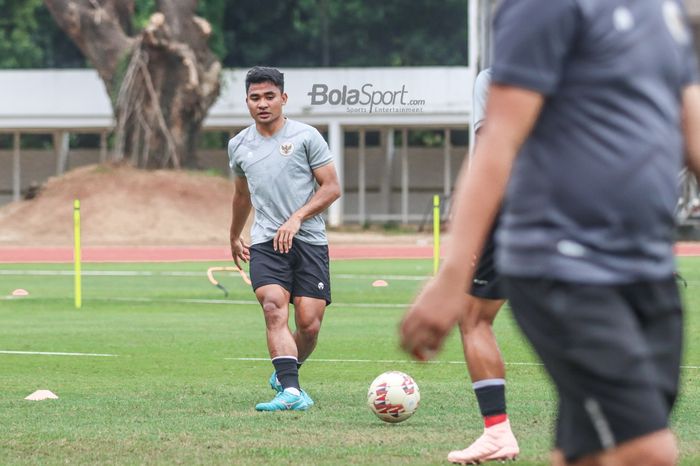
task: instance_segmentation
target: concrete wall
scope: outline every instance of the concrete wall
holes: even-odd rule
[[[373,223],[391,220],[400,222],[402,217],[401,180],[401,147],[397,146],[388,178],[390,188],[388,198],[383,195],[381,187],[387,177],[385,165],[386,161],[385,149],[381,147],[371,147],[366,149],[365,156],[366,190],[366,220]],[[443,195],[444,189],[444,148],[408,147],[408,184],[409,188],[408,205],[409,219],[411,223],[421,222],[426,213],[431,211],[433,194]],[[346,148],[344,165],[345,183],[344,212],[345,223],[356,223],[360,212],[358,187],[359,155],[358,148]],[[461,146],[456,146],[451,148],[450,167],[450,185],[453,186],[468,148]]]
[[[22,149],[20,160],[20,189],[23,196],[32,184],[42,184],[57,173],[57,161],[55,153],[51,150]],[[4,167],[0,171],[0,205],[11,202],[13,185],[13,150],[0,150],[0,167]],[[87,165],[99,163],[100,153],[99,149],[70,149],[67,168],[71,169]]]
[[[397,146],[389,174],[385,173],[386,151],[383,146],[366,147],[366,220],[375,223],[392,220],[400,222],[402,218],[401,179],[401,146]],[[408,201],[409,221],[413,223],[420,222],[431,207],[433,194],[444,194],[444,148],[408,147],[409,196]],[[56,175],[56,157],[54,151],[23,149],[20,157],[21,191],[23,196],[32,183],[44,183],[51,177]],[[344,184],[345,188],[344,205],[345,224],[358,222],[359,207],[358,196],[359,148],[346,146],[344,160]],[[200,150],[198,154],[203,169],[216,171],[224,175],[229,174],[227,151],[222,150]],[[68,169],[99,162],[99,149],[71,149],[68,158]],[[0,173],[0,205],[11,201],[12,189],[12,170],[2,169]],[[467,148],[463,146],[453,146],[451,150],[450,183],[454,183]],[[0,150],[0,167],[13,167],[13,154],[11,150]],[[386,196],[382,194],[381,186],[387,177],[390,184]]]

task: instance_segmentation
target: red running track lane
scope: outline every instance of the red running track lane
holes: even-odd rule
[[[195,261],[232,261],[229,248],[223,247],[86,247],[81,250],[82,262],[172,262]],[[431,246],[330,246],[330,259],[367,259],[432,258],[433,251]],[[27,247],[0,247],[0,263],[73,263],[73,250],[69,247],[45,247],[41,248]]]
[[[171,262],[194,261],[231,261],[230,250],[225,247],[87,247],[82,250],[82,261],[87,262]],[[330,246],[330,255],[332,259],[427,259],[432,258],[433,251],[432,246],[395,246],[373,245],[371,246]],[[24,247],[0,247],[0,263],[69,263],[73,261],[73,250],[68,247],[46,247],[42,248]],[[700,243],[687,243],[676,243],[676,255],[681,256],[700,256]]]

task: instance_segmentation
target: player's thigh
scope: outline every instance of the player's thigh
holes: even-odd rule
[[[561,401],[557,426],[556,443],[570,461],[645,435],[666,428],[668,423],[667,400],[657,384],[658,368],[632,301],[617,287],[566,283],[550,280],[507,277],[506,281],[507,291],[516,320],[542,360],[556,387]]]
[[[303,297],[314,298],[325,301],[326,305],[331,304],[331,291],[329,257],[327,245],[314,245],[305,243],[295,239],[292,249],[295,255],[295,259],[293,265],[293,283],[292,298]]]
[[[291,294],[293,287],[293,274],[291,257],[287,254],[273,250],[272,240],[267,242],[255,244],[250,247],[250,277],[252,284],[254,290],[267,285],[279,285]]]

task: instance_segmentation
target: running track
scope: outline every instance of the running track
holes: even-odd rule
[[[194,261],[231,261],[230,250],[226,247],[85,247],[82,251],[82,261],[87,262],[171,262]],[[432,246],[400,246],[380,245],[334,246],[330,245],[330,259],[413,259],[418,258],[427,259],[432,258],[433,251]],[[71,247],[0,247],[0,263],[64,263],[73,261],[73,252]],[[700,256],[700,243],[685,242],[676,244],[676,253],[680,256]]]
[[[82,262],[171,262],[194,261],[232,261],[229,247],[174,247],[83,247],[82,254]],[[411,258],[431,258],[433,253],[432,246],[406,246],[373,245],[369,246],[330,246],[330,259]],[[30,263],[37,262],[46,263],[50,262],[61,263],[73,261],[73,250],[69,247],[46,247],[42,248],[30,247],[0,247],[0,263]]]

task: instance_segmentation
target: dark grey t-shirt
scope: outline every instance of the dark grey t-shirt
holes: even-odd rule
[[[547,277],[577,282],[611,284],[668,278],[675,268],[673,252],[674,209],[678,200],[677,176],[682,165],[683,142],[680,124],[681,89],[698,79],[697,65],[684,11],[678,0],[504,0],[494,20],[495,46],[492,81],[536,91],[546,96],[544,106],[533,130],[515,161],[499,233],[499,271],[509,275]]]

